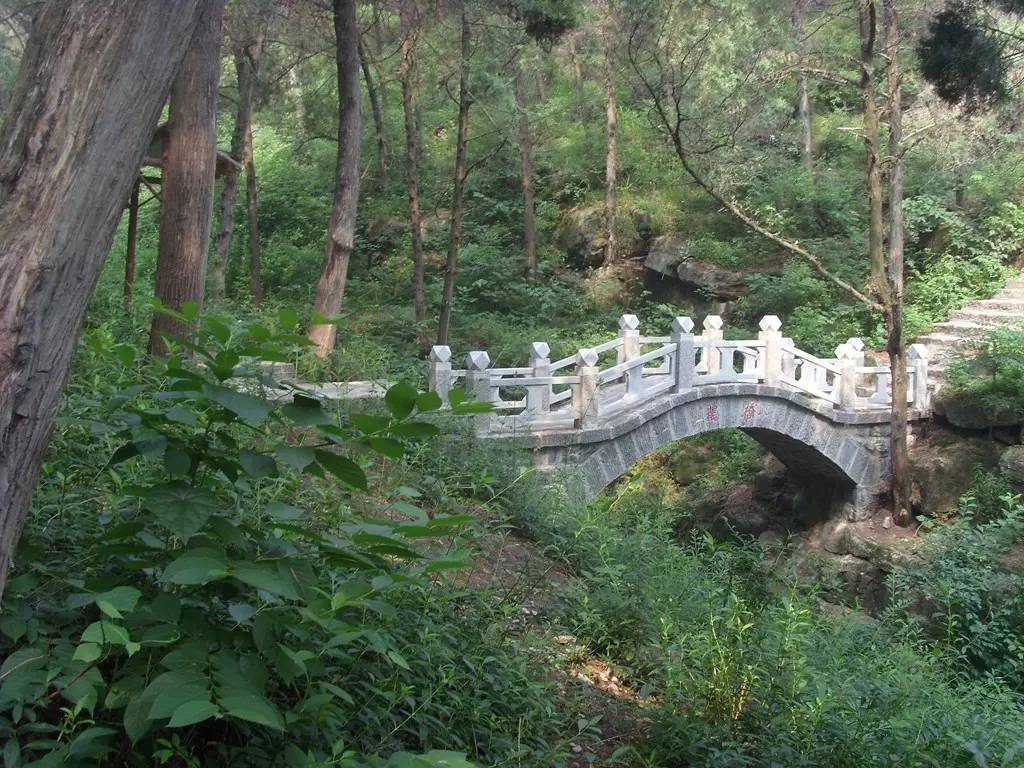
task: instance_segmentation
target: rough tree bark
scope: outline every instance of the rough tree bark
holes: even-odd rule
[[[521,181],[524,209],[523,219],[524,233],[523,237],[527,274],[532,277],[536,276],[538,264],[536,237],[532,149],[532,140],[527,109],[526,90],[524,73],[518,59],[514,59],[515,75],[514,93],[518,125],[518,137],[521,162]]]
[[[875,91],[876,87],[877,9],[874,0],[863,0],[859,12],[859,19],[861,43],[860,58],[861,77],[860,86],[863,115],[863,139],[865,150],[869,212],[868,247],[871,276],[871,290],[885,307],[887,300],[887,284],[885,276],[884,213],[882,162],[879,145],[880,139],[880,120]]]
[[[138,233],[137,235],[138,225],[139,199],[141,180],[136,176],[132,189],[129,201],[129,216],[127,230],[127,242],[125,260],[125,266],[123,290],[123,299],[126,310],[130,309],[132,301],[135,276]]]
[[[808,174],[813,174],[813,132],[812,115],[809,95],[808,78],[805,72],[801,69],[797,75],[797,113],[800,130],[800,145],[801,159]],[[807,45],[805,27],[805,13],[807,0],[793,0],[791,12],[794,32],[797,42],[797,50],[802,68],[807,52]]]
[[[174,3],[139,3],[134,0],[52,0],[42,8],[28,42],[0,135],[0,596],[4,588],[78,340],[87,304],[110,248],[115,231],[174,76],[195,29],[201,6],[200,0],[184,0]]]
[[[247,218],[249,235],[250,296],[254,305],[260,306],[262,299],[261,260],[261,251],[258,206],[258,189],[254,155],[252,121],[250,120],[247,129],[243,146],[243,158],[246,175]]]
[[[903,205],[902,74],[899,58],[901,39],[895,0],[883,0],[886,67],[886,108],[889,128],[888,147],[888,200],[889,232],[886,271],[887,288],[886,321],[888,334],[887,347],[890,363],[892,402],[890,452],[891,456],[894,523],[905,527],[912,522],[911,498],[912,484],[907,441],[908,421],[906,353],[903,332],[904,240]]]
[[[605,209],[606,247],[604,262],[605,266],[611,266],[616,262],[617,252],[616,226],[617,222],[617,110],[614,45],[618,29],[617,20],[613,9],[609,7],[607,11],[605,50],[605,76],[604,81],[606,116],[606,152]]]
[[[400,75],[402,86],[405,129],[407,188],[411,242],[411,253],[414,269],[414,314],[421,351],[425,354],[429,348],[429,340],[425,332],[426,310],[424,251],[422,229],[422,216],[419,192],[419,167],[421,155],[421,108],[419,90],[419,77],[416,59],[416,46],[419,28],[419,12],[415,0],[402,0],[400,11],[401,54]]]
[[[338,146],[334,197],[323,266],[316,291],[313,310],[315,315],[330,318],[338,314],[343,301],[348,269],[355,242],[355,233],[360,184],[360,141],[362,125],[361,95],[359,82],[360,70],[356,0],[334,0],[333,10],[335,31],[338,92]],[[332,323],[311,325],[309,337],[319,358],[326,358],[334,347],[338,327]]]
[[[262,57],[263,36],[261,31],[251,42],[235,49],[233,56],[237,79],[238,99],[230,154],[239,162],[239,166],[230,166],[224,174],[220,206],[220,226],[216,240],[210,287],[213,299],[223,299],[226,291],[226,276],[230,246],[235,226],[235,211],[239,178],[242,165],[246,164],[246,144],[251,142],[252,111],[257,77]],[[255,222],[250,219],[249,224],[251,231]]]
[[[204,0],[202,16],[171,90],[168,132],[162,158],[160,226],[155,294],[164,306],[177,310],[186,302],[203,303],[211,222],[216,160],[216,120],[222,22],[225,0]],[[189,331],[179,320],[162,313],[155,313],[150,333],[148,350],[151,355],[166,355],[165,336],[185,336]]]
[[[459,252],[461,241],[465,185],[468,172],[467,163],[467,144],[470,108],[472,103],[469,88],[471,45],[471,27],[464,2],[461,13],[459,101],[459,108],[453,188],[452,208],[450,218],[450,229],[444,276],[442,299],[439,317],[437,340],[437,345],[448,345]]]
[[[367,92],[370,103],[378,153],[379,181],[381,189],[388,189],[388,151],[381,95],[372,74],[361,35],[360,37],[358,51]]]

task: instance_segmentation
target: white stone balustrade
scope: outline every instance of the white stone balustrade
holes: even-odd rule
[[[451,349],[436,345],[430,353],[429,385],[447,405],[451,390],[461,378],[471,398],[494,404],[494,411],[483,419],[480,429],[585,428],[603,423],[657,397],[686,393],[712,384],[762,384],[767,394],[790,390],[837,412],[872,412],[890,408],[891,396],[888,368],[864,366],[864,342],[854,337],[837,348],[833,359],[821,359],[795,347],[791,339],[783,336],[781,319],[771,314],[761,319],[757,340],[725,340],[722,319],[715,314],[704,318],[702,336],[694,336],[695,321],[688,317],[675,317],[669,337],[642,337],[637,316],[622,315],[616,338],[553,362],[549,345],[541,340],[530,345],[528,365],[520,368],[493,368],[487,351],[469,352],[465,370],[453,370]],[[926,413],[929,406],[927,348],[917,343],[908,348],[908,401],[915,412]],[[615,352],[615,364],[601,364],[602,354]]]

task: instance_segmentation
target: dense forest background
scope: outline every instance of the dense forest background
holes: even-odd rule
[[[540,481],[515,458],[476,439],[459,419],[476,407],[456,400],[451,416],[425,388],[429,347],[447,343],[458,357],[485,348],[495,365],[522,365],[531,342],[546,340],[557,358],[612,335],[622,313],[638,314],[645,332],[666,334],[675,316],[723,315],[728,336],[750,339],[763,315],[776,314],[797,346],[826,357],[853,336],[882,364],[896,306],[905,342],[923,336],[969,300],[988,298],[1020,269],[1024,234],[1024,147],[1021,126],[1019,3],[840,0],[372,0],[229,0],[217,50],[216,175],[204,225],[166,215],[183,205],[169,178],[166,106],[91,297],[84,330],[0,612],[0,745],[4,767],[69,765],[464,766],[1024,766],[1024,608],[1020,466],[1000,462],[1001,439],[1019,449],[1024,410],[1024,333],[1013,328],[978,337],[980,357],[950,360],[948,390],[1001,417],[969,434],[939,426],[926,444],[931,475],[916,465],[915,526],[819,548],[804,529],[738,530],[726,513],[771,496],[774,514],[821,518],[814,496],[790,487],[772,457],[739,432],[710,435],[650,455],[590,506]],[[321,401],[300,392],[288,404],[255,397],[273,366],[284,362],[300,381],[375,381],[391,385],[383,401]],[[2,0],[0,106],[10,106],[35,16],[46,4]],[[875,255],[891,250],[899,230],[901,303],[888,304]],[[194,239],[199,260],[172,261]]]

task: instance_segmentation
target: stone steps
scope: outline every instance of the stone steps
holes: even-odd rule
[[[929,333],[916,340],[928,346],[930,355],[929,370],[933,388],[940,388],[951,357],[960,352],[968,352],[988,335],[994,329],[1019,326],[1024,328],[1024,272],[1007,281],[1003,288],[987,299],[975,300],[952,312],[948,320],[936,324]]]

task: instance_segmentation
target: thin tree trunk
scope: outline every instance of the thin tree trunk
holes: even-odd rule
[[[402,0],[400,12],[401,38],[401,56],[400,73],[402,84],[405,131],[407,183],[412,256],[414,268],[414,314],[421,353],[429,350],[429,340],[425,332],[426,312],[424,251],[422,229],[422,217],[419,192],[419,166],[421,154],[421,126],[418,70],[416,62],[416,46],[419,24],[418,11],[415,0]]]
[[[334,16],[338,94],[338,148],[334,200],[325,253],[325,259],[318,284],[314,304],[314,316],[329,318],[336,316],[342,305],[350,260],[354,250],[356,221],[360,186],[360,141],[362,126],[361,92],[359,83],[360,69],[356,0],[334,0]],[[338,327],[332,323],[311,325],[309,336],[319,357],[326,358],[334,347]]]
[[[258,208],[258,190],[254,156],[252,124],[250,120],[246,134],[243,153],[246,176],[247,216],[249,235],[250,296],[254,306],[258,306],[262,303],[261,251]]]
[[[135,0],[53,0],[42,6],[30,36],[0,132],[0,346],[0,591],[2,595],[50,436],[88,304],[173,79],[206,4],[191,0],[169,3],[140,3]]]
[[[542,104],[547,101],[547,92],[545,76],[538,56],[532,57],[532,67],[535,84],[537,91],[537,97]]]
[[[472,103],[469,88],[471,45],[471,30],[465,4],[463,4],[461,17],[459,107],[452,207],[450,218],[450,229],[437,338],[437,345],[447,345],[448,341],[454,297],[459,252],[461,241],[465,186],[467,175],[467,144],[470,108]]]
[[[140,179],[137,174],[132,190],[129,202],[129,216],[127,230],[127,241],[123,293],[124,304],[126,309],[130,309],[132,301],[136,267],[138,217],[139,207]]]
[[[225,0],[205,0],[203,15],[171,90],[168,133],[162,158],[162,184],[156,288],[156,296],[164,306],[179,311],[187,301],[202,306],[204,293],[212,211],[216,158],[216,119],[222,19]],[[189,330],[182,322],[168,315],[156,312],[151,327],[148,350],[151,355],[164,355],[168,352],[164,336],[185,336]]]
[[[798,120],[800,127],[800,145],[801,159],[808,174],[813,174],[813,126],[808,84],[808,78],[802,70],[797,74],[797,106]],[[807,48],[805,28],[805,5],[808,0],[793,0],[792,13],[792,21],[797,43],[801,66],[805,63]]]
[[[882,166],[879,144],[880,138],[879,116],[875,93],[876,81],[875,61],[877,38],[877,9],[874,0],[863,0],[860,11],[861,57],[860,63],[861,73],[860,87],[863,112],[863,128],[865,152],[869,214],[868,248],[871,271],[872,292],[878,297],[883,307],[887,305],[887,283],[885,274],[884,213]]]
[[[579,60],[576,43],[578,32],[574,31],[569,33],[566,37],[570,60],[570,65],[572,70],[576,96],[576,101],[577,117],[586,124],[585,120],[586,114],[586,99],[582,69]]]
[[[246,142],[251,135],[252,113],[256,81],[261,60],[263,42],[261,34],[247,46],[237,48],[233,55],[238,87],[238,99],[231,145],[231,155],[240,165],[228,167],[223,177],[218,234],[216,240],[210,286],[212,297],[217,300],[224,298],[226,291],[226,277],[231,240],[234,233],[237,192],[241,168],[245,163]]]
[[[526,90],[524,73],[518,59],[514,59],[515,75],[514,95],[518,122],[518,134],[521,163],[521,180],[524,208],[523,220],[524,228],[524,249],[528,276],[535,277],[538,269],[538,259],[537,255],[532,155],[532,141],[526,99]]]
[[[604,81],[606,112],[606,168],[605,191],[605,222],[607,243],[604,262],[605,266],[613,265],[617,258],[617,245],[616,228],[617,220],[617,102],[616,98],[615,61],[612,52],[611,44],[617,31],[613,11],[609,8],[608,31],[605,55],[605,77]]]
[[[897,525],[906,526],[912,522],[911,499],[912,485],[907,446],[908,414],[907,393],[908,387],[903,325],[904,245],[902,143],[902,75],[899,57],[901,40],[895,0],[883,0],[886,56],[887,108],[889,127],[888,158],[888,193],[889,233],[887,270],[888,296],[886,316],[888,333],[887,346],[890,362],[892,402],[891,419],[891,455],[894,520]]]
[[[380,178],[380,187],[386,190],[388,186],[388,152],[383,111],[380,94],[375,82],[367,59],[364,45],[360,36],[359,47],[359,55],[364,79],[371,107],[378,153],[378,163]]]

